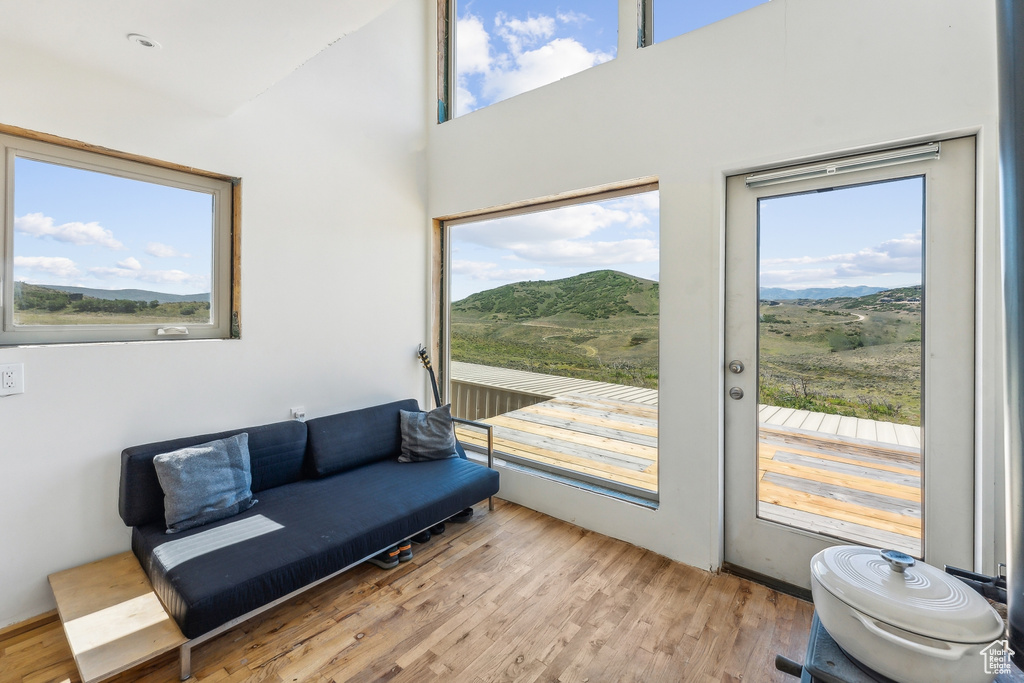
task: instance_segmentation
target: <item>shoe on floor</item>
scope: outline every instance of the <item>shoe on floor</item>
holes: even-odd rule
[[[391,569],[399,565],[399,547],[395,546],[371,558],[367,561],[383,569]]]
[[[447,521],[457,523],[463,523],[468,521],[472,518],[474,511],[472,507],[465,509],[449,518]]]
[[[411,540],[406,540],[398,544],[398,562],[406,562],[412,559],[413,556]]]
[[[417,544],[421,544],[425,543],[429,541],[431,537],[431,533],[428,529],[411,537],[410,541]]]
[[[429,532],[433,535],[439,535],[445,533],[445,526],[444,522],[442,522],[430,528]]]

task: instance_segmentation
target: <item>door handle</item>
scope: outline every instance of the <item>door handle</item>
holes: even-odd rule
[[[743,398],[744,394],[743,390],[739,387],[733,387],[729,389],[729,396],[734,399],[738,400]]]
[[[735,374],[739,374],[743,372],[745,368],[744,364],[738,360],[733,360],[727,365],[730,371]]]

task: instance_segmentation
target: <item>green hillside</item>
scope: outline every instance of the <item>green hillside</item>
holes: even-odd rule
[[[658,283],[611,270],[600,270],[559,280],[519,282],[474,294],[451,305],[452,360],[651,388],[658,388]]]
[[[481,319],[520,321],[567,315],[589,320],[607,319],[625,315],[640,316],[657,315],[659,308],[659,283],[611,270],[600,270],[552,281],[530,281],[514,283],[471,295],[452,304],[452,311],[464,317],[476,316]]]
[[[23,325],[133,324],[154,324],[179,322],[192,323],[207,323],[210,317],[210,304],[206,295],[207,300],[179,297],[169,301],[160,298],[169,296],[143,290],[95,290],[87,288],[65,288],[15,282],[13,295],[15,323]],[[123,292],[148,295],[150,299],[121,297],[115,296]],[[105,296],[93,296],[85,292],[102,293]]]

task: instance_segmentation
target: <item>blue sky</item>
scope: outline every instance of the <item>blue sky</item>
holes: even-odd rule
[[[657,191],[635,195],[456,226],[451,231],[452,254],[450,291],[451,301],[457,301],[473,293],[518,281],[559,279],[594,270],[612,269],[653,280],[659,279],[659,205]]]
[[[762,199],[759,204],[760,286],[792,288],[870,285],[886,288],[921,284],[922,277],[923,177],[914,177],[901,180],[851,187],[825,192]]]
[[[37,284],[54,284],[106,289],[140,289],[179,294],[209,292],[212,268],[212,195],[18,157],[15,162],[14,219],[14,280]]]
[[[458,116],[608,61],[616,57],[618,38],[618,0],[457,0],[456,44],[457,86],[455,96]],[[655,0],[653,14],[655,43],[696,29],[763,3],[768,0]]]

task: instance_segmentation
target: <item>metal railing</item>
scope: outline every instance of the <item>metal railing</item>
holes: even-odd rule
[[[453,417],[453,422],[463,425],[477,428],[485,430],[487,434],[487,447],[486,451],[488,468],[493,469],[494,465],[494,447],[493,426],[489,424],[484,423],[457,417]],[[493,502],[493,498],[489,497],[488,503],[490,512],[494,510]],[[467,447],[464,443],[463,448]],[[472,447],[471,450],[477,450]]]

